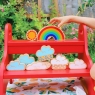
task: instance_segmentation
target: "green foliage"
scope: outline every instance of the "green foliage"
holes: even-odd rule
[[[95,0],[82,0],[82,2],[79,7],[78,10],[78,11],[81,16],[88,7],[92,7],[95,3]]]
[[[50,0],[51,4],[49,7],[50,11],[50,18],[56,17],[57,16],[57,12],[55,8],[55,5],[53,0]]]
[[[94,54],[95,50],[95,31],[93,30],[89,30],[88,33],[88,44],[89,52],[94,63],[95,63],[95,52]]]
[[[4,44],[3,46],[4,42],[4,32],[1,28],[0,26],[0,61],[2,58],[3,54],[3,50]]]
[[[65,17],[66,14],[66,4],[63,4],[63,11]]]
[[[95,63],[95,52],[94,54],[95,50],[95,31],[90,28],[87,28],[87,32],[88,42],[88,46],[89,52],[93,62]],[[71,23],[67,25],[65,25],[65,30],[64,28],[65,32],[64,32],[66,36],[66,39],[77,39],[78,37],[78,29],[76,28],[76,24],[75,23]],[[71,61],[72,61],[75,59],[73,58],[77,58],[77,54],[65,54],[67,58]]]
[[[24,8],[22,7],[22,3],[18,3],[17,0],[9,0],[8,4],[6,5],[0,5],[0,10],[1,8],[0,13],[0,17],[1,21],[0,24],[0,28],[1,26],[3,30],[5,25],[7,22],[8,22],[12,24],[13,28],[13,38],[16,39],[26,39],[26,32],[30,29],[34,29],[38,31],[43,27],[45,22],[47,21],[46,18],[44,18],[40,21],[37,17],[37,13],[38,7],[35,1],[34,3],[34,0],[32,0],[32,5],[31,3],[32,9],[32,13],[34,14],[29,17],[31,18],[27,18],[25,14],[26,14],[26,12]],[[41,15],[42,15],[44,14],[41,10]]]
[[[0,62],[2,60],[3,52],[3,44],[1,49],[0,47]]]
[[[65,31],[66,39],[73,39],[78,37],[78,29],[74,28],[76,27],[76,24],[75,23],[71,23],[67,25],[65,25],[65,26],[66,31],[65,29],[66,33]]]
[[[32,1],[31,5],[30,3],[32,12],[33,16],[32,14],[29,18],[26,17],[26,13],[27,13],[23,6],[23,2],[21,2],[18,0],[19,1],[15,0],[9,0],[9,2],[6,2],[8,3],[3,5],[2,3],[0,6],[0,50],[1,48],[0,53],[0,60],[2,57],[3,51],[4,35],[4,27],[6,23],[11,23],[12,25],[13,32],[12,30],[13,39],[26,39],[26,32],[31,29],[35,29],[37,32],[46,25],[48,25],[48,21],[47,18],[43,18],[40,20],[38,19],[37,14],[38,10],[38,6],[34,0],[32,0]],[[42,10],[40,10],[41,14],[42,17],[44,14]]]

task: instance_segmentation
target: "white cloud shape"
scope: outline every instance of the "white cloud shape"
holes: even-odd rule
[[[49,46],[42,46],[40,51],[39,49],[36,53],[37,58],[38,57],[50,55],[54,54],[54,49]]]
[[[48,62],[34,62],[31,64],[27,65],[26,70],[42,70],[47,69],[52,65]]]
[[[69,62],[67,58],[66,60],[66,57],[60,54],[58,54],[55,59],[54,57],[51,61],[51,62],[52,65],[56,64],[60,64],[67,65]]]
[[[71,69],[86,69],[87,67],[87,65],[83,60],[79,59],[75,59],[74,62],[70,62],[69,67]]]
[[[56,60],[62,61],[66,59],[66,57],[61,54],[59,54],[56,56]]]

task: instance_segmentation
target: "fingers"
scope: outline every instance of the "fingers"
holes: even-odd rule
[[[56,17],[52,19],[51,19],[49,23],[53,24],[57,22],[58,21],[59,21],[57,17]]]
[[[59,17],[54,17],[56,18],[51,19],[49,23],[52,24],[56,24],[56,26],[60,28],[63,24],[64,22],[59,19]]]
[[[56,24],[57,21],[53,20],[55,21],[50,22],[50,24]]]
[[[56,18],[51,19],[49,23],[52,24],[54,24],[55,26],[59,26],[57,25],[61,22],[60,21],[58,17],[54,17]]]
[[[60,28],[63,24],[63,22],[61,22],[58,24],[58,28]]]

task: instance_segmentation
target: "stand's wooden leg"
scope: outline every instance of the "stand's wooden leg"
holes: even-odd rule
[[[11,80],[10,78],[10,84],[14,83],[13,82],[12,78]]]
[[[0,64],[0,95],[5,95],[4,90],[4,85],[3,76],[3,72]]]
[[[9,55],[9,59],[10,61],[14,58],[13,57],[12,55]],[[10,81],[10,85],[11,83],[12,85],[13,81],[12,79],[8,80]]]
[[[4,81],[4,94],[5,92],[6,93],[7,85],[9,80],[7,79],[5,80]],[[5,95],[6,95],[6,94],[5,94]]]
[[[0,95],[5,95],[4,88],[4,84],[3,77],[0,76]]]
[[[6,89],[8,81],[9,80],[5,80],[4,81],[3,76],[0,75],[0,95],[6,95]]]

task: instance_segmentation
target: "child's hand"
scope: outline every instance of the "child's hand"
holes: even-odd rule
[[[63,17],[56,17],[50,20],[50,23],[53,24],[58,24],[56,25],[60,28],[62,25],[70,22],[71,16],[65,16]]]
[[[68,15],[70,16],[57,17],[54,18],[50,20],[51,25],[52,24],[56,24],[54,25],[58,24],[56,25],[60,28],[62,25],[73,22],[73,23],[82,24],[83,24],[91,28],[95,29],[95,18],[85,17],[78,16]]]

